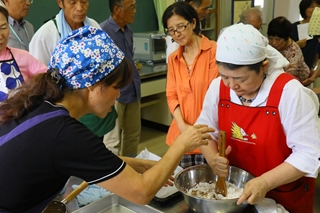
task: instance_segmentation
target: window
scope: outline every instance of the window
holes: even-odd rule
[[[255,0],[254,2],[254,6],[257,7],[257,6],[261,8],[261,10],[264,6],[264,0]]]

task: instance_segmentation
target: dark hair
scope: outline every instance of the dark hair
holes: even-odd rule
[[[192,23],[194,18],[195,20],[196,18],[196,26],[194,30],[195,34],[199,34],[200,32],[200,23],[198,15],[196,11],[191,5],[186,2],[177,2],[175,3],[174,3],[168,7],[166,9],[163,14],[162,19],[162,23],[165,30],[167,29],[167,20],[173,16],[174,15],[178,15],[184,18],[190,23]]]
[[[223,66],[223,67],[228,69],[230,70],[234,70],[238,69],[242,67],[248,67],[249,70],[253,70],[254,71],[258,74],[260,73],[260,69],[262,65],[262,64],[265,60],[262,61],[255,64],[245,65],[238,65],[224,62],[216,61],[216,64],[219,65]]]
[[[198,7],[202,4],[202,0],[185,0],[185,2],[190,3],[192,1],[196,7]]]
[[[292,26],[291,22],[284,17],[282,16],[275,18],[269,23],[267,33],[268,36],[276,36],[283,39],[288,40],[291,34]]]
[[[302,0],[299,5],[300,14],[304,19],[307,18],[306,15],[306,10],[314,3],[315,3],[319,4],[319,0]]]
[[[47,72],[36,75],[27,82],[20,87],[12,91],[15,94],[0,104],[0,124],[2,124],[20,118],[27,113],[33,110],[43,103],[44,99],[53,103],[61,101],[66,93],[70,93],[75,90],[65,87],[61,90],[61,85],[57,84],[55,80],[51,77],[51,73]],[[99,82],[97,82],[106,86],[111,86],[114,82],[118,82],[115,88],[123,88],[131,82],[132,78],[132,70],[128,62],[125,58],[114,71],[113,71]]]
[[[109,0],[109,7],[111,14],[113,11],[115,6],[121,6],[123,1],[124,0]]]
[[[0,7],[0,13],[4,15],[6,18],[6,19],[8,23],[8,18],[9,14],[6,8],[5,8],[1,6]]]

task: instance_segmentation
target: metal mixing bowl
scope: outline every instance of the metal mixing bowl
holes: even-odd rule
[[[187,190],[191,188],[196,184],[200,182],[216,182],[218,177],[214,174],[211,168],[207,165],[197,165],[185,169],[179,172],[175,178],[175,185],[178,190],[183,193],[184,199],[189,208],[196,212],[207,213],[238,213],[244,211],[248,204],[244,204],[238,205],[236,203],[238,199],[228,199],[222,200],[206,199],[193,196],[186,193]],[[251,179],[254,178],[251,174],[237,167],[229,166],[229,176],[225,179],[240,188],[243,188],[245,184]]]

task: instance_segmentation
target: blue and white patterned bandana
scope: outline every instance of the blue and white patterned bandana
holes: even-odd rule
[[[91,26],[85,26],[70,33],[68,36],[61,40],[54,50],[48,65],[49,69],[53,68],[58,69],[61,76],[65,79],[65,83],[68,88],[75,89],[87,88],[98,82],[110,73],[121,63],[124,58],[124,54],[117,46],[109,36],[108,34],[101,30]]]

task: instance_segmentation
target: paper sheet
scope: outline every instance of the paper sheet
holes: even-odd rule
[[[308,40],[314,38],[308,34],[308,29],[309,23],[304,23],[306,24],[299,24],[297,25],[298,33],[299,40],[306,39]]]
[[[175,186],[166,186],[168,187],[163,187],[159,190],[155,196],[159,198],[165,198],[179,191],[178,190]],[[145,159],[153,160],[158,161],[161,159],[160,157],[150,152],[146,149],[142,151],[136,157],[136,158]],[[179,166],[178,166],[174,172],[174,176],[182,170],[183,170],[183,168]]]

